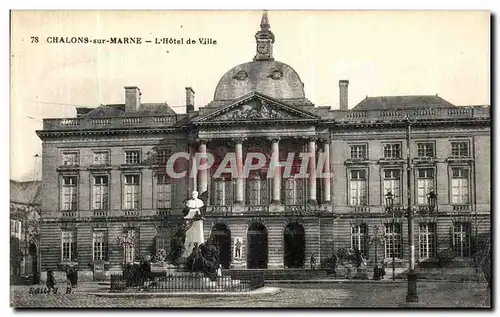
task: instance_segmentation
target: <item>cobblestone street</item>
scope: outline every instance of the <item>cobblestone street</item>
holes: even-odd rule
[[[83,293],[67,294],[42,294],[34,295],[28,294],[30,287],[22,286],[12,286],[11,291],[11,305],[15,307],[142,307],[282,307],[396,307],[405,306],[406,283],[393,284],[389,283],[352,283],[346,284],[332,283],[330,284],[323,284],[267,285],[280,287],[283,291],[275,295],[230,297],[191,297],[187,299],[183,297],[141,298],[113,298],[93,296]],[[421,282],[418,286],[419,300],[418,307],[489,307],[489,300],[487,296],[486,284],[482,283]]]

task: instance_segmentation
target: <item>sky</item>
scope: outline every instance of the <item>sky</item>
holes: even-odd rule
[[[13,11],[11,21],[11,85],[10,126],[11,180],[31,180],[41,176],[41,160],[33,157],[41,152],[41,142],[35,131],[42,128],[43,118],[76,117],[75,106],[95,107],[101,104],[124,103],[124,86],[139,86],[143,102],[166,102],[179,114],[185,111],[185,87],[190,86],[195,90],[195,109],[210,102],[219,79],[232,67],[251,60],[255,54],[255,34],[259,28],[261,11]],[[269,11],[269,22],[276,39],[273,50],[275,59],[294,67],[305,85],[306,97],[318,106],[328,106],[338,110],[338,80],[349,79],[349,108],[353,107],[367,96],[412,95],[438,95],[456,105],[490,105],[490,13],[486,11]],[[145,40],[164,37],[197,39],[202,37],[216,39],[217,45],[181,45],[47,44],[47,37],[86,37],[93,39],[115,37],[141,37]]]

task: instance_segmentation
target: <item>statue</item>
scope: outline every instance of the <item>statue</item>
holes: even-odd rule
[[[184,213],[185,215],[184,219],[189,220],[193,219],[198,220],[203,220],[202,214],[202,210],[204,211],[205,204],[202,200],[198,198],[198,192],[193,190],[191,199],[188,199],[185,203]]]
[[[180,258],[184,258],[186,261],[185,263],[188,270],[196,273],[201,272],[212,280],[216,280],[218,275],[218,269],[220,265],[218,250],[211,238],[205,242],[203,234],[203,215],[206,209],[206,199],[209,192],[204,192],[199,199],[197,191],[193,191],[191,198],[185,201],[184,215],[183,217],[184,223],[175,232],[171,241],[171,250],[169,256],[173,263],[177,265]]]
[[[199,245],[197,243],[193,248],[193,250],[187,259],[187,265],[191,272],[196,272],[194,273],[202,272],[213,281],[217,279],[220,266],[219,255],[216,247],[211,237],[207,242]]]
[[[185,239],[184,248],[185,246],[184,257],[187,258],[191,254],[191,250],[196,243],[198,246],[204,243],[203,230],[203,220],[205,219],[202,215],[201,211],[205,204],[202,200],[198,198],[198,192],[193,190],[191,199],[187,200],[185,204],[185,210],[187,213],[184,217],[186,230],[185,235]]]

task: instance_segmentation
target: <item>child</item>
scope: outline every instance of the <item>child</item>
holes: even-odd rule
[[[52,269],[47,271],[47,276],[46,285],[49,291],[54,289],[55,284],[56,284]]]

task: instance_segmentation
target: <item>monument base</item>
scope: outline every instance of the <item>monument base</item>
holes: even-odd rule
[[[192,252],[195,245],[200,245],[204,243],[203,230],[203,220],[194,220],[190,227],[185,234],[184,252],[182,256],[187,259]]]

